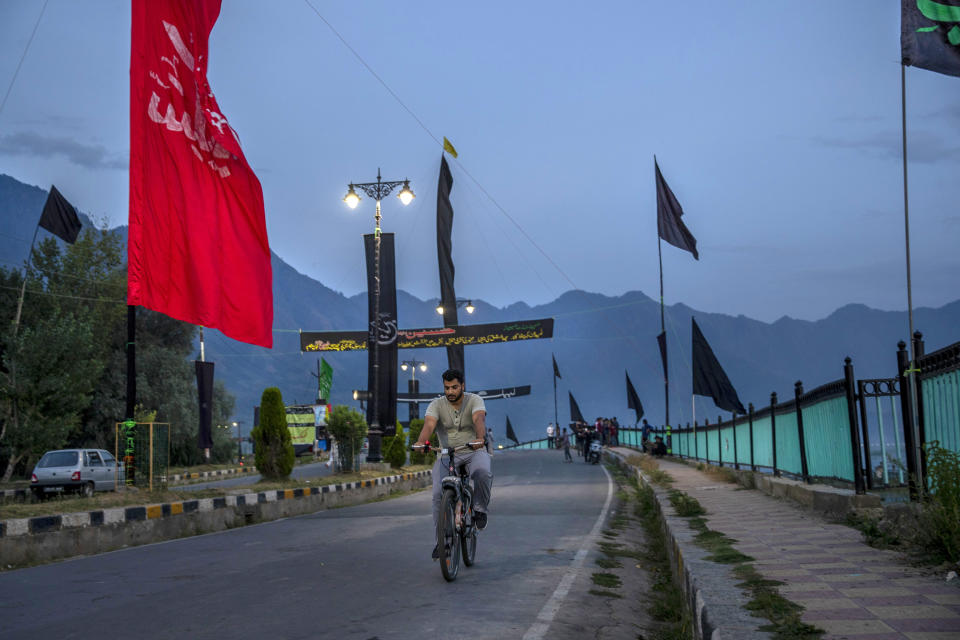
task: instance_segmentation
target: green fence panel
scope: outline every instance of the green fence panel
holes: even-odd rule
[[[720,458],[724,464],[730,465],[734,464],[735,460],[734,437],[734,428],[731,424],[720,429]]]
[[[771,421],[769,415],[759,418],[755,418],[753,423],[754,441],[754,449],[755,465],[763,467],[773,467],[773,457]]]
[[[791,411],[776,415],[777,465],[780,470],[797,475],[802,474],[801,458],[799,448],[799,437],[797,427],[797,419],[795,411]]]
[[[938,441],[943,448],[960,453],[960,369],[930,377],[922,381],[925,438],[927,442]]]
[[[708,460],[709,448],[709,431],[702,429],[697,429],[696,438],[696,445],[697,459],[702,460]]]
[[[808,471],[811,476],[842,479],[853,482],[853,465],[848,414],[846,397],[842,396],[822,401],[803,408],[804,435],[807,453]]]
[[[738,421],[736,428],[736,438],[737,460],[741,466],[750,464],[750,432],[748,419],[744,418]]]

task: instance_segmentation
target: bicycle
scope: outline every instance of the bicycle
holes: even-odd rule
[[[447,474],[442,481],[442,493],[439,516],[437,522],[437,546],[442,575],[449,582],[455,581],[458,573],[461,555],[465,565],[470,568],[475,562],[478,531],[473,520],[473,492],[465,464],[455,465],[455,453],[462,450],[476,450],[473,445],[483,446],[480,441],[453,448],[442,448],[437,450],[441,458],[448,455]],[[427,442],[423,445],[413,445],[410,449],[429,453],[432,449]]]

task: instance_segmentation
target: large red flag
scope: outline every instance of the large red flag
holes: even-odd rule
[[[219,107],[207,81],[208,37],[220,11],[221,0],[132,0],[130,187],[128,265],[128,303],[156,310],[177,319],[217,329],[236,340],[272,348],[272,275],[261,185],[245,159],[237,137]]]

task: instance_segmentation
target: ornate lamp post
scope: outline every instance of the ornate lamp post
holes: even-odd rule
[[[464,307],[468,314],[472,314],[475,310],[472,300],[460,298],[456,299],[456,308]],[[442,302],[438,302],[438,306],[436,308],[437,313],[444,316],[445,310]]]
[[[359,189],[376,201],[375,218],[374,251],[374,325],[370,330],[372,334],[372,358],[373,386],[371,400],[373,418],[368,430],[369,446],[367,462],[379,462],[381,458],[381,439],[383,431],[379,422],[380,399],[379,392],[379,365],[380,319],[380,282],[381,200],[392,192],[397,187],[403,185],[397,197],[406,207],[415,197],[409,185],[409,180],[399,181],[382,181],[378,167],[377,181],[369,183],[350,183],[346,196],[342,199],[351,209],[355,209],[361,200],[355,189]]]

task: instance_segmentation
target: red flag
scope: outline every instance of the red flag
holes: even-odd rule
[[[236,340],[272,348],[272,275],[261,185],[244,158],[237,136],[219,107],[207,81],[208,37],[220,11],[221,0],[132,0],[130,188],[128,262],[128,305],[139,305],[194,324],[216,328]]]

